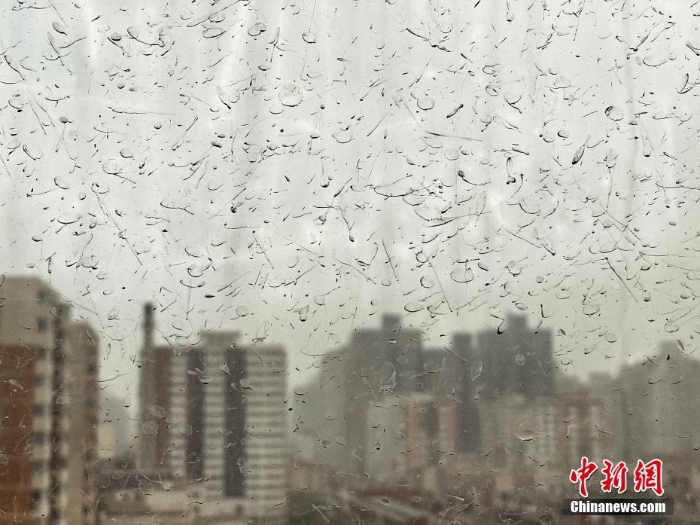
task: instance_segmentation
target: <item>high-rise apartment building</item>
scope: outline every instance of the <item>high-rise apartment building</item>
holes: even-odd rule
[[[565,479],[571,469],[579,466],[583,455],[600,464],[603,459],[619,459],[612,455],[614,437],[608,429],[612,427],[610,416],[601,400],[590,396],[586,389],[552,396],[529,398],[522,394],[508,394],[484,401],[480,407],[480,421],[482,452],[489,467],[516,473],[536,471],[542,474],[547,473],[550,481]]]
[[[427,472],[435,469],[445,474],[452,466],[452,460],[455,454],[455,416],[457,403],[453,400],[425,393],[389,396],[370,404],[365,425],[366,445],[368,460],[365,465],[365,471],[370,478],[386,483],[421,488],[422,479]]]
[[[202,350],[205,356],[206,383],[204,389],[204,469],[210,500],[231,499],[240,500],[247,515],[268,523],[283,523],[286,519],[286,498],[288,479],[286,424],[287,366],[285,353],[281,347],[262,345],[242,346],[238,341],[238,334],[234,332],[210,332],[203,335]]]
[[[98,339],[88,324],[71,322],[69,305],[55,290],[36,277],[0,277],[0,509],[0,524],[93,524],[95,519],[95,478],[97,410],[97,371]]]
[[[288,457],[287,438],[287,370],[286,355],[282,347],[269,345],[241,345],[237,332],[216,331],[203,333],[200,345],[188,348],[154,347],[150,337],[153,328],[152,307],[147,304],[144,319],[146,336],[141,362],[141,422],[143,443],[140,448],[140,465],[153,469],[171,480],[176,488],[185,489],[203,499],[201,518],[203,523],[228,523],[233,518],[245,518],[272,525],[287,523]]]
[[[500,329],[480,332],[477,336],[477,345],[478,355],[469,374],[477,387],[479,399],[491,399],[508,394],[521,394],[530,399],[541,396],[551,396],[554,392],[555,377],[553,367],[553,346],[551,330],[546,329],[538,330],[528,327],[526,315],[508,315]]]
[[[480,331],[475,335],[457,332],[447,348],[423,349],[423,332],[415,328],[402,326],[399,316],[385,315],[379,328],[364,328],[356,331],[348,345],[324,355],[319,364],[319,373],[303,387],[295,398],[295,420],[298,427],[297,449],[306,451],[313,449],[316,462],[356,474],[368,470],[378,455],[369,446],[364,432],[369,418],[381,413],[386,398],[396,395],[404,396],[427,395],[454,401],[454,450],[461,454],[481,454],[483,447],[482,439],[490,432],[482,432],[481,425],[488,422],[480,415],[484,403],[513,395],[521,396],[528,401],[552,396],[554,392],[553,342],[551,331],[528,328],[525,316],[509,315],[499,330]]]
[[[697,416],[697,408],[700,401],[697,386],[700,381],[700,361],[690,356],[680,342],[672,340],[661,343],[654,354],[620,372],[617,381],[624,393],[625,434],[626,438],[624,448],[629,461],[659,457],[688,467],[694,460],[700,440],[700,420]]]
[[[153,335],[154,325],[153,314],[155,306],[149,303],[144,306],[143,317],[144,340],[139,362],[140,374],[139,394],[140,408],[138,439],[138,466],[143,472],[168,472],[167,457],[170,433],[168,427],[168,419],[171,399],[172,375],[171,364],[174,352],[172,348],[165,346],[157,346],[153,344]]]

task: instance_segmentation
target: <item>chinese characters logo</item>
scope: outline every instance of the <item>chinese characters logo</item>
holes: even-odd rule
[[[663,495],[664,491],[662,485],[662,460],[654,459],[646,463],[638,459],[634,472],[634,492],[645,492],[650,489],[658,496]],[[628,468],[624,461],[614,464],[606,458],[603,462],[601,488],[603,492],[609,493],[615,488],[620,495],[627,490],[627,478]],[[572,469],[569,476],[570,482],[579,484],[579,492],[582,497],[588,497],[587,481],[598,469],[598,465],[584,456],[581,461],[581,466],[577,469]]]

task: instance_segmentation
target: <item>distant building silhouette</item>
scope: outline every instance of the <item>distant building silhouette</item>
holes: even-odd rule
[[[88,324],[71,320],[69,304],[51,287],[38,278],[0,276],[0,510],[0,524],[30,523],[35,524],[66,523],[87,525],[95,523],[96,482],[95,475],[97,429],[97,381],[98,337]]]
[[[418,489],[422,488],[430,475],[434,475],[438,467],[447,470],[452,467],[455,453],[455,415],[457,403],[453,400],[426,393],[412,393],[404,395],[391,395],[370,404],[366,429],[366,435],[368,460],[365,464],[365,471],[372,479],[391,484],[408,485]]]
[[[201,343],[195,347],[184,348],[154,347],[150,337],[153,327],[152,306],[145,305],[144,340],[141,363],[141,466],[149,472],[155,472],[170,480],[176,490],[196,491],[204,501],[201,511],[202,522],[239,518],[253,519],[272,525],[286,522],[288,481],[287,414],[287,364],[285,351],[277,345],[241,345],[238,332],[215,331],[203,333]]]
[[[554,395],[555,376],[553,366],[553,344],[551,330],[539,330],[536,334],[533,329],[528,328],[526,315],[508,315],[503,326],[497,330],[479,331],[474,338],[470,333],[457,333],[453,335],[453,350],[452,367],[459,370],[461,384],[456,387],[456,394],[461,403],[458,419],[458,450],[465,453],[473,453],[479,451],[485,438],[480,427],[483,421],[480,412],[481,403],[507,396],[516,395],[528,399]],[[476,346],[472,345],[476,338]]]
[[[525,316],[507,316],[504,332],[455,333],[450,347],[423,349],[423,332],[417,329],[401,327],[401,317],[384,314],[380,328],[357,330],[346,345],[325,355],[320,361],[318,374],[301,389],[295,401],[298,430],[297,445],[307,455],[310,447],[316,451],[314,461],[354,473],[371,470],[377,474],[377,451],[372,449],[372,422],[384,411],[387,401],[396,397],[428,396],[452,401],[454,424],[449,427],[454,435],[448,437],[457,454],[481,453],[483,419],[480,414],[483,403],[514,395],[530,400],[551,396],[554,392],[553,349],[551,332],[545,329],[537,333],[528,327]],[[427,418],[420,425],[432,425]],[[303,441],[315,442],[313,448]]]
[[[328,353],[321,360],[319,373],[302,389],[304,394],[296,398],[295,413],[301,426],[311,430],[317,437],[317,461],[353,473],[362,472],[363,466],[368,459],[366,420],[370,404],[388,396],[418,392],[421,383],[422,361],[422,334],[421,330],[402,328],[400,316],[384,314],[380,328],[363,328],[356,331],[346,346]]]
[[[659,345],[655,354],[621,371],[617,379],[625,394],[624,401],[626,443],[625,448],[629,459],[660,457],[687,465],[693,463],[700,447],[700,417],[697,410],[700,405],[700,361],[687,354],[677,341],[665,341]]]
[[[521,394],[528,398],[534,398],[540,396],[550,396],[554,394],[553,351],[552,333],[548,329],[536,331],[527,327],[527,317],[523,315],[507,315],[502,334],[500,330],[481,331],[477,337],[478,357],[483,365],[481,372],[475,382],[480,388],[480,398],[491,399],[507,394]]]

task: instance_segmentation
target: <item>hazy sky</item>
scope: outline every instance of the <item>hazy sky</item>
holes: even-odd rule
[[[293,383],[303,380],[314,357],[346,340],[355,327],[380,324],[380,312],[403,312],[407,324],[424,328],[428,346],[448,345],[450,331],[496,329],[508,311],[526,311],[533,328],[539,323],[556,331],[557,361],[563,370],[582,374],[617,366],[622,356],[651,354],[660,338],[677,337],[693,353],[700,278],[697,154],[700,35],[689,2],[607,1],[308,0],[220,1],[8,0],[0,5],[0,253],[5,273],[41,274],[73,303],[76,316],[87,318],[102,335],[102,380],[120,392],[136,390],[133,362],[139,345],[142,302],[155,301],[162,341],[196,342],[199,329],[239,329],[248,342],[256,337],[285,344],[294,368]]]

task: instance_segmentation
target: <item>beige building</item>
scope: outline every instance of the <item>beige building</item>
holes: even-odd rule
[[[70,317],[70,306],[54,289],[36,277],[14,277],[0,276],[0,462],[13,476],[0,476],[0,506],[4,511],[0,516],[0,525],[19,523],[69,525],[94,523],[97,404],[97,366],[98,338],[86,323],[74,323]]]
[[[480,415],[481,440],[484,445],[485,464],[494,469],[523,476],[527,474],[536,476],[532,480],[552,488],[562,485],[570,470],[579,466],[583,455],[600,464],[604,458],[616,459],[609,454],[614,448],[615,436],[608,430],[612,425],[610,413],[599,398],[591,396],[587,389],[566,393],[561,393],[555,397],[545,396],[533,399],[514,394],[501,397],[483,403]]]
[[[453,470],[456,444],[456,401],[431,394],[417,393],[403,395],[392,395],[369,403],[366,424],[366,447],[368,458],[365,464],[365,471],[371,479],[398,485],[408,483],[413,487],[428,491],[438,491],[438,479]]]
[[[156,488],[145,492],[139,487],[124,487],[121,489],[105,492],[100,507],[99,523],[114,525],[197,525],[201,522],[198,516],[198,507],[202,504],[193,498],[191,492],[181,491],[168,491]]]

